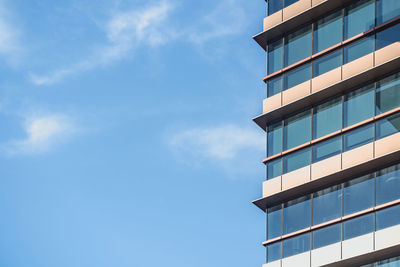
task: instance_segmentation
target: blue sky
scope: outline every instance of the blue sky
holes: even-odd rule
[[[0,0],[0,198],[0,267],[146,267],[150,266],[183,267],[259,266],[264,263],[265,253],[261,243],[265,237],[265,215],[250,202],[261,195],[261,183],[265,177],[265,168],[261,162],[265,154],[265,135],[250,119],[261,112],[265,88],[261,80],[265,73],[265,54],[250,37],[260,32],[266,4],[261,0],[184,1],[180,0],[147,1],[131,0],[61,1],[39,0]]]

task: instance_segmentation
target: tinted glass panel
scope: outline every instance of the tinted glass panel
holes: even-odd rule
[[[303,27],[291,33],[289,33],[285,39],[285,66],[288,66],[301,60],[312,55],[312,43],[311,24]]]
[[[277,237],[282,235],[282,209],[281,205],[280,205],[267,209],[267,238],[270,239]]]
[[[320,19],[316,22],[314,28],[314,53],[319,52],[336,44],[342,41],[342,12],[341,10]]]
[[[337,98],[330,101],[324,103],[315,107],[313,117],[313,121],[314,125],[313,130],[313,139],[321,137],[338,130],[342,128],[342,103],[341,98]]]
[[[286,7],[300,0],[285,0],[284,6]]]
[[[354,213],[374,206],[374,182],[373,175],[368,175],[352,180],[351,181],[344,183],[344,215],[346,215]]]
[[[284,173],[287,173],[303,167],[311,164],[311,148],[307,148],[291,154],[285,157],[284,158]]]
[[[342,225],[340,224],[335,224],[331,226],[330,226],[317,230],[313,232],[313,249],[315,249],[332,244],[339,242],[342,240]]]
[[[344,47],[344,64],[348,63],[359,58],[371,53],[374,51],[375,43],[375,41],[374,36],[370,36],[354,43]]]
[[[278,41],[272,42],[268,45],[268,57],[267,61],[268,67],[268,74],[273,73],[281,69],[282,69],[283,57],[283,43],[282,39],[279,39]]]
[[[371,85],[365,86],[361,88],[346,94],[344,104],[344,126],[346,127],[370,118],[374,116],[374,88],[373,84]]]
[[[342,215],[342,194],[340,185],[337,185],[314,193],[313,204],[313,226],[333,219],[338,218]]]
[[[373,232],[374,230],[374,213],[366,215],[344,222],[344,240],[350,239],[359,236],[369,233]]]
[[[400,205],[399,205],[389,208],[376,212],[376,224],[377,222],[376,229],[377,231],[386,228],[400,224]]]
[[[398,113],[386,118],[379,120],[376,124],[377,138],[375,139],[379,140],[380,139],[399,132],[400,130],[400,114]]]
[[[318,59],[313,63],[314,65],[314,72],[313,77],[316,77],[327,72],[336,68],[342,65],[342,50],[337,50],[337,51],[322,57],[323,58]]]
[[[399,267],[400,265],[400,257],[395,257],[397,258],[393,258],[391,259],[385,260],[378,262],[376,266],[379,267]]]
[[[352,131],[344,135],[344,151],[347,151],[361,146],[369,143],[373,141],[374,139],[374,125],[372,124],[368,124],[370,125],[367,125]]]
[[[398,0],[377,0],[377,23],[380,24],[387,21],[400,15],[400,1]]]
[[[269,15],[274,13],[282,9],[283,7],[283,0],[269,0],[268,3],[268,13]]]
[[[310,226],[311,224],[311,203],[310,196],[305,196],[300,198],[290,201],[284,204],[284,234],[290,233]]]
[[[278,159],[271,161],[267,163],[267,179],[271,179],[276,177],[282,175],[282,160],[283,159],[279,158]]]
[[[376,35],[376,48],[377,50],[396,42],[399,42],[400,40],[400,24],[398,24],[396,25],[391,27],[381,32],[378,32]],[[400,1],[396,0],[399,4],[400,2]]]
[[[400,198],[400,165],[395,165],[384,169],[377,172],[376,185],[376,205],[383,204]]]
[[[311,249],[311,239],[310,232],[306,234],[300,235],[296,237],[285,240],[283,245],[284,247],[284,257],[288,257],[308,251]]]
[[[376,101],[376,113],[379,114],[389,111],[400,106],[400,74],[398,73],[381,80],[376,83],[377,87],[376,92],[377,90]]]
[[[284,89],[288,89],[304,82],[311,79],[312,77],[312,71],[311,64],[308,64],[301,67],[295,68],[296,69],[290,71],[284,75]]]
[[[267,262],[271,262],[282,258],[282,243],[280,242],[278,242],[267,246]]]
[[[317,144],[313,146],[313,162],[317,162],[327,158],[331,157],[340,153],[341,153],[342,149],[342,139],[341,135],[336,137]]]
[[[285,120],[284,135],[284,149],[286,150],[295,147],[311,140],[311,110],[307,110],[307,111],[300,113]]]
[[[349,6],[345,9],[344,27],[345,31],[344,35],[346,39],[350,38],[358,34],[366,31],[374,26],[375,14],[375,5],[374,0],[360,0]]]
[[[282,144],[283,140],[282,133],[282,124],[283,123],[279,122],[275,124],[273,124],[268,126],[267,141],[267,151],[268,156],[274,155],[278,153],[282,152]]]
[[[282,76],[280,76],[274,79],[270,80],[269,80],[267,85],[268,87],[268,97],[270,97],[281,92],[283,87],[283,80]]]

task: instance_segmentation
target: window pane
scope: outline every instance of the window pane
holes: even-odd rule
[[[317,144],[313,146],[313,161],[314,163],[325,159],[341,153],[342,151],[342,136],[338,136],[336,137]]]
[[[307,110],[307,111],[300,113],[285,120],[284,135],[284,149],[286,150],[303,144],[311,140],[311,110]]]
[[[360,177],[344,183],[344,215],[348,215],[374,206],[374,179],[373,175],[367,175]]]
[[[267,163],[267,178],[268,180],[276,177],[282,175],[282,160],[283,159],[279,158],[278,159],[271,161]]]
[[[282,257],[282,242],[278,242],[267,246],[267,262],[270,262],[281,259]]]
[[[342,51],[341,49],[322,57],[321,58],[314,61],[314,72],[313,77],[316,77],[336,68],[342,65]]]
[[[380,139],[399,132],[400,130],[400,113],[398,113],[386,118],[379,120],[376,124],[377,138],[375,139],[379,140]]]
[[[334,13],[324,17],[315,23],[314,32],[314,53],[319,52],[336,44],[342,42],[342,14],[341,10]]]
[[[372,124],[368,124],[370,125],[367,125],[352,131],[344,135],[344,151],[347,151],[361,146],[369,143],[373,141],[374,139],[374,125]]]
[[[284,158],[284,173],[287,173],[303,167],[311,164],[311,148],[307,148],[291,154],[285,157]]]
[[[376,205],[383,204],[400,198],[400,164],[383,169],[377,172],[376,185]]]
[[[279,122],[268,126],[267,141],[267,155],[270,156],[274,155],[278,153],[282,152],[282,145],[283,141],[282,132],[282,122]]]
[[[400,15],[400,1],[398,0],[377,0],[377,21],[378,25],[383,23],[396,17]]]
[[[400,224],[400,204],[396,206],[392,207],[379,211],[376,212],[376,224],[377,222],[376,230],[380,230],[386,228]]]
[[[296,68],[295,69],[288,72],[284,75],[284,86],[285,90],[295,86],[311,79],[312,77],[312,71],[311,64],[306,64],[306,65]]]
[[[331,226],[330,226],[317,230],[316,229],[313,233],[313,249],[315,249],[332,244],[339,242],[342,240],[342,224],[335,224]]]
[[[281,205],[280,205],[267,209],[267,239],[271,239],[282,235],[282,209]]]
[[[345,9],[344,27],[345,31],[345,39],[350,38],[358,34],[366,31],[374,26],[375,14],[375,9],[374,0],[360,0],[349,6]]]
[[[268,91],[267,96],[270,97],[281,92],[282,90],[283,84],[283,80],[282,76],[278,76],[277,78],[269,80],[267,84],[268,88]]]
[[[268,14],[270,15],[278,11],[283,9],[283,0],[270,0],[266,3],[268,3]]]
[[[284,6],[286,7],[300,0],[285,0]]]
[[[342,98],[337,98],[332,100],[331,100],[320,105],[314,108],[313,123],[314,123],[313,130],[313,138],[315,139],[336,131],[342,128]]]
[[[353,91],[345,95],[344,108],[344,126],[346,127],[357,123],[370,118],[374,116],[374,87],[372,83],[371,85],[365,86],[359,89]]]
[[[371,214],[365,215],[348,221],[344,222],[344,240],[350,239],[359,236],[370,233],[374,231],[374,215],[372,212]]]
[[[285,240],[283,245],[284,247],[284,257],[288,257],[308,251],[311,249],[311,238],[310,233],[307,233]]]
[[[342,193],[340,185],[336,185],[320,191],[314,193],[313,204],[313,225],[316,225],[334,219],[341,217],[342,213]]]
[[[375,43],[375,41],[374,36],[370,36],[354,43],[344,47],[344,64],[348,63],[359,58],[371,53],[374,51]]]
[[[396,257],[394,258],[393,258],[385,260],[380,261],[377,263],[377,267],[399,267],[400,265],[400,257]]]
[[[377,33],[376,36],[376,50],[380,49],[393,43],[398,42],[400,41],[400,24],[398,24],[396,25],[391,27],[383,31]],[[400,1],[396,0],[399,2],[400,4]]]
[[[295,31],[288,34],[285,39],[285,66],[288,66],[301,60],[312,55],[312,43],[311,24],[303,27]]]
[[[268,45],[268,57],[267,61],[268,67],[268,74],[273,73],[281,69],[282,69],[283,53],[283,39],[279,39],[279,40],[272,42]]]
[[[311,203],[310,196],[303,196],[303,197],[290,201],[284,204],[284,234],[290,233],[310,226],[311,224]]]
[[[377,82],[376,97],[376,114],[381,114],[385,112],[389,111],[400,106],[400,73],[398,73],[388,77]]]

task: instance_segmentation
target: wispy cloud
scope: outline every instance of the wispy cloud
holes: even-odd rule
[[[4,1],[0,1],[0,55],[5,58],[8,63],[13,64],[17,63],[22,53],[22,50],[19,41],[20,34],[19,31],[12,22],[12,16],[9,10],[5,7]]]

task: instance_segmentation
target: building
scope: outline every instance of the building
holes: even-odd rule
[[[263,78],[267,86],[267,96],[263,101],[263,112],[253,120],[267,133],[267,156],[264,161],[267,167],[266,179],[263,183],[262,197],[252,202],[266,213],[266,240],[262,243],[266,248],[266,262],[262,267],[355,266],[400,266],[400,0],[267,0],[268,15],[263,22],[263,32],[254,36],[255,41],[267,52],[267,76]]]

